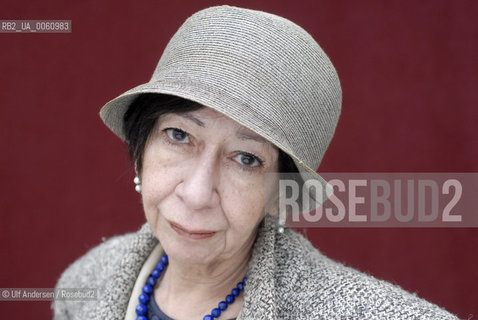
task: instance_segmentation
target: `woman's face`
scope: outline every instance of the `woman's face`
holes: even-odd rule
[[[272,210],[276,203],[274,185],[266,176],[278,171],[278,150],[258,135],[216,111],[206,107],[198,110],[180,114],[165,114],[159,119],[148,140],[144,153],[141,177],[143,205],[148,222],[167,253],[179,261],[190,263],[216,263],[238,256],[247,255],[254,241],[257,228],[267,210]]]

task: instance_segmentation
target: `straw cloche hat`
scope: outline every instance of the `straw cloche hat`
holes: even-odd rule
[[[164,51],[149,82],[138,86],[110,101],[100,110],[100,115],[106,125],[117,135],[124,140],[123,117],[130,104],[142,93],[152,93],[173,95],[197,102],[218,111],[260,135],[291,156],[304,179],[314,179],[324,186],[324,195],[320,201],[313,194],[309,200],[318,204],[332,191],[325,181],[315,172],[331,140],[340,114],[342,96],[340,82],[334,67],[327,56],[312,36],[293,22],[275,15],[259,11],[228,6],[218,6],[202,10],[189,17],[171,39]]]

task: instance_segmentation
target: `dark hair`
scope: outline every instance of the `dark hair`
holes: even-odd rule
[[[181,113],[198,110],[204,105],[189,100],[174,96],[150,93],[146,93],[141,95],[135,99],[128,109],[123,118],[123,128],[130,158],[137,171],[141,173],[144,149],[148,138],[155,125],[158,118],[167,113]],[[279,149],[279,155],[278,159],[279,165],[279,172],[299,172],[291,157]]]

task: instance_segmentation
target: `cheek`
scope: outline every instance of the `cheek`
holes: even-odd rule
[[[145,195],[152,195],[159,196],[166,191],[174,186],[182,168],[178,165],[179,159],[161,145],[161,141],[159,141],[150,144],[146,149],[143,157],[142,172],[141,176],[142,188],[145,192]]]
[[[141,177],[142,189],[143,200],[148,200],[151,198],[162,198],[164,194],[171,190],[175,186],[177,179],[178,175],[171,167],[163,165],[157,165],[157,166],[144,169]]]
[[[142,195],[142,201],[145,214],[148,221],[153,228],[156,228],[158,220],[159,211],[158,206],[169,196],[173,193],[181,178],[180,174],[182,170],[177,165],[173,165],[176,161],[169,156],[160,156],[152,152],[146,152],[144,157],[142,175],[141,173]]]
[[[230,185],[223,194],[221,199],[224,212],[232,230],[240,233],[249,232],[254,229],[257,224],[262,220],[265,215],[264,204],[264,198],[262,190],[255,184],[251,184],[246,188],[237,188],[233,185]]]

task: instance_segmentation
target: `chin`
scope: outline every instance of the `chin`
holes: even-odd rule
[[[207,246],[195,245],[185,245],[181,243],[176,242],[171,244],[165,243],[164,248],[170,258],[179,261],[186,264],[200,264],[205,263],[213,259],[214,255],[213,253],[214,251],[213,249]]]

